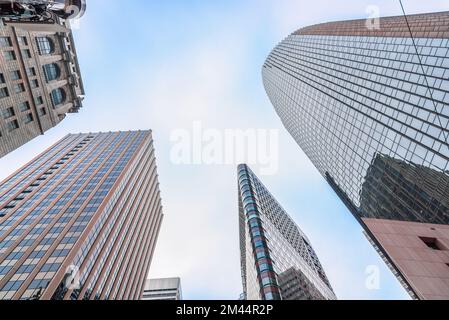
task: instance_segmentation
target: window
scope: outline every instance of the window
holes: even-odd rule
[[[12,80],[20,80],[22,78],[21,75],[20,71],[16,70],[17,71],[13,71],[12,70],[11,75]]]
[[[38,112],[39,116],[42,117],[46,115],[47,113],[45,107],[41,108],[40,108]]]
[[[12,43],[10,37],[0,37],[0,47],[11,47],[12,45]]]
[[[8,89],[5,87],[1,88],[0,89],[0,98],[8,97],[9,95]]]
[[[16,60],[16,56],[14,51],[5,51],[4,54],[5,59],[8,61]]]
[[[55,51],[55,47],[53,42],[50,38],[46,37],[37,37],[36,39],[39,51],[39,52],[41,55],[50,54],[54,52]]]
[[[24,101],[26,102],[21,103],[18,107],[21,112],[22,112],[30,110],[30,105],[28,101]]]
[[[39,83],[37,79],[33,79],[35,80],[31,80],[31,87],[32,89],[37,88],[39,87]]]
[[[15,93],[21,93],[25,91],[25,87],[23,83],[19,83],[19,84],[14,85],[14,89]]]
[[[19,128],[19,124],[18,124],[17,120],[13,120],[13,121],[7,123],[7,127],[9,131],[10,132],[14,130]]]
[[[26,114],[23,118],[25,124],[27,124],[33,121],[34,119],[32,114],[31,113],[27,113],[29,114]]]
[[[43,104],[43,100],[42,96],[39,96],[35,98],[35,104],[37,105],[41,105]]]
[[[59,78],[61,73],[58,65],[53,63],[54,64],[48,64],[43,66],[44,71],[45,75],[47,81],[50,81],[55,80]]]
[[[20,36],[19,38],[18,36],[18,41],[20,45],[27,46],[28,44],[27,38],[24,36]]]
[[[2,111],[2,115],[4,119],[7,119],[12,117],[15,116],[15,113],[13,108],[11,107],[8,108]]]
[[[428,248],[435,250],[442,251],[446,251],[447,249],[438,239],[434,238],[424,237],[420,237],[421,240],[426,244]]]
[[[61,88],[60,88],[53,90],[50,95],[54,106],[56,106],[61,104],[65,101],[66,97],[65,91]]]
[[[3,74],[1,72],[0,75],[0,84],[4,84],[5,83],[5,79]]]
[[[34,67],[31,67],[27,69],[27,74],[29,77],[36,76],[36,71]]]
[[[22,49],[22,55],[25,57],[23,58],[28,58],[28,59],[32,58],[31,51],[28,49],[24,49],[23,51]]]

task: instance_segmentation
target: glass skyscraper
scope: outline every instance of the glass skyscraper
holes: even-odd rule
[[[241,266],[243,287],[244,293],[243,298],[247,300],[330,300],[337,299],[310,241],[256,176],[247,165],[239,165],[238,170],[239,202],[240,236]]]
[[[266,90],[279,116],[292,136],[364,227],[367,233],[386,257],[391,255],[373,234],[366,218],[431,224],[449,224],[448,200],[449,182],[449,12],[381,18],[378,28],[368,24],[366,20],[359,20],[325,23],[300,29],[289,36],[272,51],[263,67],[263,79]],[[398,268],[397,272],[402,282],[411,284],[410,269]],[[449,254],[439,262],[442,268],[449,264]],[[421,299],[419,284],[413,286],[416,294]],[[429,232],[438,229],[429,227]],[[431,238],[439,237],[435,232]]]
[[[156,167],[152,136],[150,131],[123,132],[68,135],[8,178],[0,186],[0,299],[56,299],[140,299],[142,294],[163,216]]]

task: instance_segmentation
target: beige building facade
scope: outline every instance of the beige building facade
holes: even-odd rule
[[[64,119],[68,113],[77,113],[82,106],[84,91],[74,41],[68,21],[59,20],[59,23],[52,26],[42,26],[17,23],[10,24],[0,21],[0,157],[2,157],[59,124]]]

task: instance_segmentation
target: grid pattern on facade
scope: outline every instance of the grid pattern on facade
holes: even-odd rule
[[[239,190],[240,226],[241,258],[244,295],[248,300],[272,300],[283,299],[279,282],[279,275],[293,268],[301,271],[311,284],[321,295],[325,299],[336,299],[335,295],[316,254],[305,235],[250,169],[245,165],[240,165],[238,171]],[[302,291],[306,286],[298,286],[297,290]],[[308,296],[307,292],[302,296]]]
[[[263,68],[264,81],[268,94],[287,129],[323,175],[330,175],[356,206],[360,207],[360,192],[368,171],[377,155],[382,154],[418,166],[423,166],[442,173],[435,183],[443,189],[449,188],[446,178],[449,160],[449,146],[446,140],[449,132],[449,39],[427,38],[416,38],[419,53],[424,66],[425,74],[423,74],[411,38],[305,35],[292,35],[274,49]],[[432,95],[427,87],[425,77],[431,86]],[[436,209],[428,205],[431,211]],[[428,214],[435,215],[435,211]]]
[[[146,300],[148,301],[153,300],[158,300],[173,301],[182,300],[182,296],[181,281],[179,278],[166,278],[164,279],[148,279],[145,285],[142,300]]]
[[[0,188],[0,299],[140,299],[162,219],[162,212],[151,131],[69,135],[53,146],[3,182]]]
[[[447,195],[449,191],[449,12],[408,16],[413,38],[407,28],[405,17],[380,18],[380,30],[369,30],[363,20],[329,23],[303,28],[289,36],[272,51],[263,67],[263,79],[266,90],[277,112],[287,129],[310,159],[365,228],[362,217],[445,224],[449,222]],[[396,268],[402,282],[406,277]]]
[[[323,296],[301,271],[291,268],[279,275],[279,283],[281,290],[283,300],[324,300]]]
[[[365,218],[375,218],[419,222],[425,223],[427,222],[445,224],[449,224],[449,191],[446,186],[449,186],[449,175],[426,167],[414,165],[379,154],[374,160],[372,165],[369,169],[360,195],[361,201],[361,205],[359,211],[361,216]],[[443,185],[438,181],[444,181]]]

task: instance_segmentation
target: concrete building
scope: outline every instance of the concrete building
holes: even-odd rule
[[[449,223],[449,46],[449,11],[426,14],[381,18],[377,29],[369,26],[366,19],[326,23],[303,28],[290,35],[273,50],[263,67],[263,79],[266,90],[281,120],[302,149],[364,228],[369,238],[413,297],[419,299],[446,297],[449,293],[449,282],[441,281],[438,290],[432,291],[423,276],[423,269],[441,280],[445,277],[444,267],[447,245],[441,246],[438,273],[434,273],[434,255],[419,254],[425,246],[418,237],[439,238],[428,234],[432,228],[439,230]],[[411,247],[398,259],[398,251],[388,246],[403,246],[403,237],[410,237]],[[398,241],[388,242],[382,235],[387,231]],[[416,262],[415,270],[403,259]],[[416,223],[423,223],[417,232]],[[380,226],[375,223],[376,219],[383,222]],[[444,236],[437,243],[445,243]]]
[[[70,27],[69,21],[58,19],[56,24],[52,25],[38,24],[32,25],[24,23],[6,23],[0,19],[0,157],[2,157],[59,124],[70,113],[77,113],[81,107],[84,94],[84,89],[74,41]]]
[[[68,135],[8,178],[0,184],[0,299],[86,300],[90,299],[111,300],[140,300],[142,295],[163,217],[152,136],[150,131],[123,132]]]
[[[163,279],[148,279],[145,285],[142,300],[166,300],[170,301],[177,300],[182,300],[181,278],[165,278]]]
[[[321,264],[307,237],[247,165],[239,165],[238,170],[241,263],[243,289],[242,298],[246,300],[330,300],[337,299]]]

